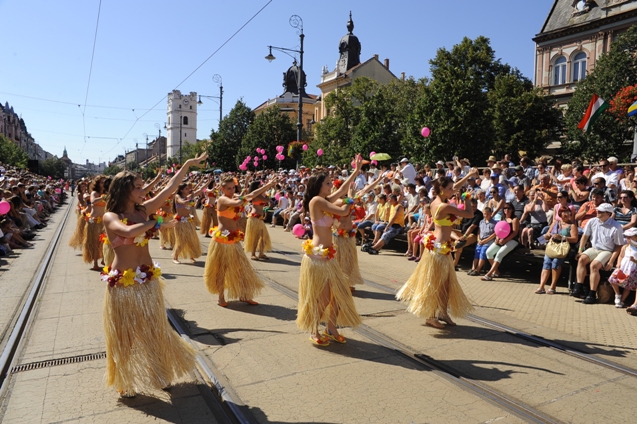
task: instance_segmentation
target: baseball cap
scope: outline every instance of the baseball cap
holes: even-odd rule
[[[637,228],[633,227],[628,229],[627,230],[623,232],[624,236],[629,237],[637,235]]]
[[[490,176],[490,178],[499,178],[499,174],[492,172]]]
[[[408,162],[410,161],[406,158],[403,158],[400,162],[401,163]]]
[[[599,212],[613,213],[613,207],[611,204],[607,203],[603,203],[596,207],[596,210]]]

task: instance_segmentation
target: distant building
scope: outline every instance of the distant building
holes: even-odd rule
[[[535,85],[554,98],[558,107],[565,109],[575,90],[577,82],[585,78],[594,68],[599,57],[610,50],[610,45],[619,35],[637,22],[637,0],[555,0],[553,5],[541,30],[533,39],[536,44],[535,69],[534,74]]]
[[[196,143],[197,127],[197,96],[196,92],[191,92],[187,95],[183,94],[178,90],[174,90],[168,94],[167,105],[167,143],[166,148],[168,158],[178,158],[180,150],[180,140],[182,144],[187,141],[192,144]]]
[[[349,20],[347,24],[348,33],[342,37],[339,43],[339,58],[333,71],[329,72],[327,66],[323,68],[321,79],[321,83],[316,86],[322,91],[314,107],[314,117],[315,121],[321,121],[327,114],[324,102],[325,97],[330,93],[338,90],[339,88],[351,85],[354,79],[364,76],[376,81],[382,84],[386,84],[398,78],[389,70],[389,59],[385,59],[383,64],[379,60],[379,56],[376,54],[361,64],[360,57],[362,46],[357,36],[353,34],[354,25],[350,11]]]

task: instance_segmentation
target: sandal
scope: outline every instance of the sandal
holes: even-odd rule
[[[626,309],[626,312],[631,315],[633,315],[637,314],[637,304],[634,304]]]
[[[538,288],[535,292],[535,294],[544,294],[546,293],[545,289],[541,288]]]
[[[472,269],[473,270],[469,270],[467,273],[468,276],[476,276],[480,274],[476,271]]]
[[[346,339],[341,335],[335,336],[328,330],[324,330],[322,334],[324,336],[340,344],[344,344],[346,343]]]
[[[228,304],[226,301],[222,302],[218,301],[218,305],[225,308],[226,306],[227,308]]]
[[[259,261],[259,258],[256,256],[251,256],[251,257],[250,259],[255,261]]]
[[[261,260],[269,260],[270,258],[264,254],[262,255],[261,255],[258,257],[260,261]]]
[[[556,294],[556,290],[554,289],[548,289],[546,292],[546,294],[552,295]]]
[[[482,277],[481,278],[482,281],[493,281],[493,278],[487,274]]]
[[[331,343],[330,342],[328,338],[324,338],[319,336],[318,340],[316,339],[312,336],[309,337],[309,338],[312,343],[319,346],[327,346]]]

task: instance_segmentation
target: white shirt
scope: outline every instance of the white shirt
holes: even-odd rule
[[[591,218],[586,224],[584,230],[584,234],[590,237],[590,240],[593,248],[604,251],[614,251],[615,247],[626,244],[621,224],[610,217],[604,224],[599,218]]]
[[[412,164],[408,163],[399,171],[402,173],[403,177],[409,180],[409,182],[415,184],[415,178],[417,174]]]
[[[359,190],[363,189],[365,186],[366,185],[365,176],[364,174],[360,174],[356,177],[355,181],[356,189]]]

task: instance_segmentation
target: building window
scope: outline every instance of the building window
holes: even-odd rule
[[[190,107],[190,110],[192,110],[192,104]]]
[[[579,52],[575,57],[573,61],[573,81],[576,82],[584,79],[586,77],[587,55],[583,52]]]
[[[566,58],[563,56],[561,56],[555,60],[554,65],[554,85],[566,84]]]
[[[178,105],[179,109],[181,109],[181,105],[182,104]]]
[[[184,133],[184,138],[186,138],[187,137],[187,133]]]
[[[188,125],[188,117],[183,117],[183,125]]]

